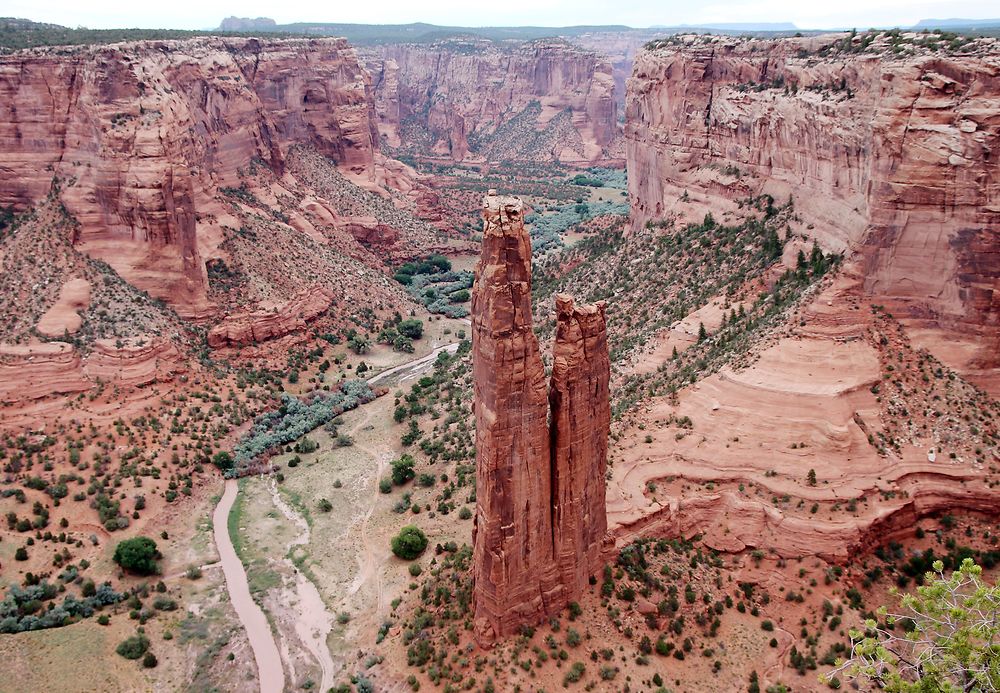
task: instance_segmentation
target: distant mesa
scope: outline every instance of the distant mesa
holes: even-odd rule
[[[263,31],[279,31],[275,20],[267,17],[247,18],[231,16],[223,19],[219,27],[219,31],[230,32]]]
[[[916,30],[931,29],[979,29],[1000,27],[1000,18],[984,19],[952,18],[944,19],[922,19],[911,28]]]

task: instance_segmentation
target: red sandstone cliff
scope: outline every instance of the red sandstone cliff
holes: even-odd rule
[[[608,397],[609,365],[603,305],[574,308],[570,297],[559,297],[559,327],[554,352],[556,363],[548,396],[537,339],[532,331],[530,247],[520,199],[490,195],[485,199],[483,245],[472,296],[474,400],[476,422],[477,504],[474,538],[475,630],[477,640],[485,645],[558,612],[579,595],[602,558],[607,523],[604,507],[608,426],[611,418]],[[548,428],[549,399],[554,423]]]
[[[681,197],[714,206],[764,191],[783,202],[791,195],[811,234],[829,249],[846,250],[861,263],[865,291],[916,324],[964,333],[974,354],[955,366],[989,371],[1000,363],[1000,239],[995,230],[1000,222],[1000,175],[995,159],[1000,140],[1000,60],[995,42],[981,41],[959,56],[917,51],[909,57],[893,57],[885,38],[877,39],[867,52],[838,51],[839,36],[771,41],[684,37],[639,55],[628,87],[626,138],[633,223],[637,225],[684,210]]]
[[[365,49],[364,61],[372,76],[380,132],[388,145],[421,154],[441,156],[458,161],[466,159],[524,159],[590,162],[605,158],[616,133],[617,110],[611,66],[605,58],[561,40],[549,39],[507,46],[480,39],[451,39],[430,45],[391,45]]]
[[[293,142],[309,143],[353,173],[373,178],[375,130],[367,73],[360,68],[353,51],[343,39],[261,41],[254,39],[201,38],[192,40],[127,43],[99,47],[24,51],[0,58],[0,205],[31,206],[53,189],[81,225],[75,244],[90,256],[106,261],[134,285],[170,302],[184,315],[199,316],[209,310],[204,258],[220,231],[211,231],[213,199],[219,186],[239,186],[238,171],[255,161],[282,171],[282,148]]]

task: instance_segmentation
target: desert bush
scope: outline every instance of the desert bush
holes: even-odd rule
[[[116,649],[117,654],[127,659],[134,660],[138,659],[144,655],[148,650],[149,646],[149,640],[143,635],[139,634],[128,638],[120,643]]]
[[[127,571],[144,575],[153,574],[157,572],[156,560],[161,556],[154,541],[147,537],[140,536],[121,541],[116,547],[113,557],[113,561]]]
[[[422,321],[415,319],[408,319],[400,322],[396,328],[399,334],[415,340],[421,338],[423,333],[423,325]]]
[[[415,461],[413,457],[408,454],[404,454],[399,458],[391,462],[391,476],[393,484],[398,485],[402,485],[416,477],[414,469]]]
[[[374,399],[376,395],[364,381],[350,380],[343,382],[335,393],[316,392],[306,399],[284,394],[279,408],[259,416],[251,429],[235,447],[236,466],[225,473],[227,477],[238,476],[242,470],[248,469],[255,459],[271,450],[279,448],[296,440],[342,413]]]
[[[396,556],[406,560],[413,560],[423,553],[428,543],[427,538],[423,531],[414,525],[409,525],[402,528],[398,534],[392,539],[391,544],[392,551]]]

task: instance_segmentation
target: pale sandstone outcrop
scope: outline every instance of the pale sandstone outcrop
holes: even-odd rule
[[[75,334],[82,324],[82,317],[78,311],[86,309],[90,303],[90,283],[84,278],[74,278],[69,280],[61,287],[58,299],[41,317],[36,326],[39,333],[48,337],[61,337],[66,334]]]
[[[474,613],[476,639],[485,646],[559,611],[580,594],[606,549],[604,502],[608,425],[611,417],[608,402],[609,363],[603,305],[574,308],[568,296],[559,298],[560,327],[555,346],[556,365],[548,393],[538,343],[532,330],[530,240],[524,227],[522,202],[515,198],[499,197],[491,192],[484,202],[483,247],[473,290],[472,319],[477,461],[477,505],[474,538]],[[552,403],[552,430],[547,422],[550,398]]]

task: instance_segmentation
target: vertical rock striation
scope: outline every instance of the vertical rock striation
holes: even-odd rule
[[[483,244],[472,301],[477,467],[477,509],[474,535],[475,631],[478,642],[485,645],[558,611],[580,592],[600,558],[606,529],[604,498],[609,409],[608,398],[609,367],[603,305],[574,308],[570,297],[559,298],[560,325],[555,348],[556,363],[551,394],[547,392],[538,343],[531,327],[531,293],[530,240],[524,228],[523,205],[519,199],[491,194],[485,199]],[[553,407],[551,432],[548,425],[549,400]]]
[[[480,38],[460,37],[424,44],[396,44],[363,48],[362,59],[371,74],[379,132],[390,146],[425,156],[445,157],[454,161],[508,159],[593,163],[617,157],[609,152],[618,133],[614,80],[611,66],[603,56],[560,39],[549,38],[523,42],[496,42]]]
[[[1000,125],[996,104],[1000,90],[1000,59],[994,39],[981,39],[959,51],[933,51],[911,44],[898,52],[883,33],[865,50],[841,50],[844,35],[767,40],[719,39],[690,36],[654,45],[638,56],[628,90],[625,129],[632,223],[636,226],[683,211],[687,194],[714,206],[764,192],[783,202],[793,195],[796,214],[808,224],[808,233],[826,248],[844,252],[859,262],[865,293],[917,329],[941,331],[947,344],[961,336],[963,349],[938,348],[934,354],[966,374],[978,375],[982,383],[998,382],[1000,327],[1000,204],[1000,169],[996,162]]]
[[[179,41],[143,41],[72,49],[36,49],[0,56],[0,206],[14,205],[19,211],[37,203],[52,191],[81,225],[73,244],[85,254],[108,263],[128,282],[169,303],[186,317],[204,317],[214,309],[208,298],[206,255],[211,255],[221,231],[218,220],[227,212],[216,201],[220,188],[244,185],[240,170],[262,163],[281,174],[287,149],[295,143],[308,143],[356,176],[374,180],[377,133],[369,78],[345,39],[268,40],[208,37]]]
[[[591,571],[600,560],[607,528],[605,490],[605,479],[610,419],[609,378],[610,370],[605,317],[605,302],[577,307],[570,296],[556,296],[557,329],[553,353],[554,361],[549,394],[551,412],[552,498],[555,557],[563,584],[569,594],[579,594],[587,585]]]
[[[490,195],[485,200],[483,246],[472,301],[477,467],[477,512],[474,538],[476,625],[476,638],[485,643],[515,630],[518,625],[547,612],[547,605],[557,600],[558,577],[553,559],[550,502],[549,443],[545,378],[537,340],[531,328],[530,281],[530,240],[523,226],[523,206],[519,199]]]

